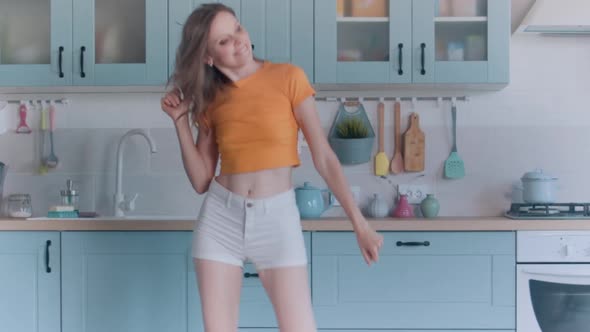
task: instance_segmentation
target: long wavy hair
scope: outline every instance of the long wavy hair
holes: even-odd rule
[[[235,16],[235,12],[229,7],[219,3],[208,3],[200,6],[190,14],[183,28],[181,41],[177,50],[174,71],[169,81],[182,92],[184,99],[188,104],[188,110],[192,117],[193,123],[197,126],[201,123],[208,127],[209,125],[203,119],[203,113],[221,91],[226,87],[232,84],[232,81],[214,66],[209,66],[205,61],[209,33],[212,22],[217,14],[224,11],[230,13]]]

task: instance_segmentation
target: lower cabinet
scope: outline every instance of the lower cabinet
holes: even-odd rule
[[[0,232],[0,330],[15,332],[161,332],[203,332],[200,302],[191,254],[192,233],[188,231],[70,232],[7,232]],[[315,318],[321,332],[392,332],[511,331],[515,331],[515,237],[513,232],[382,232],[385,239],[378,263],[368,267],[362,258],[353,232],[303,232],[307,250]],[[272,306],[252,264],[245,264],[241,296],[239,332],[279,332]]]
[[[0,331],[21,332],[57,332],[61,331],[60,318],[60,232],[32,232],[6,231],[0,233]]]
[[[513,232],[383,232],[384,242],[378,263],[368,267],[361,256],[354,234],[349,232],[319,232],[313,234],[312,243],[312,296],[318,327],[328,329],[372,329],[419,330],[435,329],[439,330],[515,330],[515,237]]]
[[[191,256],[192,232],[63,232],[62,237],[62,317],[63,332],[95,331],[116,332],[140,332],[181,331],[200,332],[204,331],[196,277]],[[241,297],[239,326],[246,332],[273,332],[278,327],[271,302],[268,298],[252,264],[245,264]],[[305,232],[304,237],[309,256],[311,237]]]
[[[137,332],[188,331],[188,318],[199,313],[187,312],[187,300],[190,288],[194,281],[189,279],[192,264],[190,252],[190,232],[132,232],[62,232],[62,332]]]

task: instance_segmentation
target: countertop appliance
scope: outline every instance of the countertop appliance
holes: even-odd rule
[[[512,203],[510,209],[505,214],[506,217],[513,219],[590,219],[590,203],[537,203],[533,204],[529,203]]]
[[[590,231],[518,231],[517,239],[517,332],[585,332],[590,331]]]

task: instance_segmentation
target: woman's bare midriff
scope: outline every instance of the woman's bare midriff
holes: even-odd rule
[[[291,178],[292,172],[292,167],[285,167],[281,168],[270,169],[253,172],[221,175],[216,177],[216,181],[225,188],[234,193],[245,197],[254,198],[263,198],[272,196],[288,190],[292,188],[292,182]]]

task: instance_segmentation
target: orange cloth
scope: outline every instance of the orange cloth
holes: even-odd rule
[[[293,110],[304,100],[315,93],[302,68],[289,64],[277,64],[265,61],[256,72],[236,82],[215,100],[205,113],[205,119],[214,131],[221,159],[221,174],[241,173],[290,166],[300,166],[300,161],[297,151],[298,125]]]

